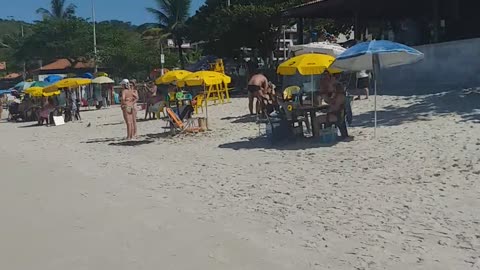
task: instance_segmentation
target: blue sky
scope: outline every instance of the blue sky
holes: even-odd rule
[[[129,21],[135,24],[140,24],[148,22],[154,22],[154,18],[144,9],[147,7],[155,7],[155,0],[94,0],[95,2],[97,21],[117,19],[115,20]],[[0,18],[5,19],[10,18],[8,17],[13,15],[14,19],[30,22],[41,19],[41,18],[35,11],[40,7],[48,8],[49,6],[50,0],[1,0],[2,4],[0,4]],[[67,3],[73,3],[78,6],[77,15],[83,17],[91,17],[91,0],[67,0]],[[192,6],[191,15],[204,3],[204,0],[192,0]]]

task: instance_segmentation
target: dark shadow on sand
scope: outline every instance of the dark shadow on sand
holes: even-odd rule
[[[81,143],[91,144],[94,143],[108,143],[112,142],[121,141],[125,139],[121,137],[117,137],[115,138],[105,138],[93,139],[82,142]]]
[[[18,126],[18,128],[25,128],[40,127],[46,127],[46,125],[40,125],[36,122],[33,124],[21,126]]]
[[[141,141],[135,140],[131,140],[133,141],[129,141],[115,142],[109,143],[109,145],[114,146],[138,146],[152,143],[155,141],[151,140],[139,140]]]
[[[232,120],[231,123],[252,123],[256,122],[257,118],[257,116],[255,115],[245,114],[247,115],[244,115],[236,117],[225,117],[220,119],[223,120],[228,120],[226,121]]]
[[[123,122],[118,122],[114,123],[109,123],[98,125],[96,126],[108,126],[121,125],[126,123]]]
[[[162,132],[160,133],[155,133],[139,136],[142,140],[129,141],[125,141],[125,137],[103,138],[93,139],[86,141],[81,142],[87,144],[98,143],[107,143],[108,145],[121,146],[135,146],[152,143],[156,139],[171,138],[172,134],[168,132]]]
[[[377,112],[377,122],[379,126],[397,126],[405,123],[417,121],[429,121],[432,116],[438,116],[447,115],[453,113],[458,115],[462,118],[462,122],[467,122],[480,123],[480,95],[476,94],[463,95],[459,90],[450,92],[425,96],[410,97],[404,99],[416,101],[413,105],[406,107],[389,106],[382,110]],[[374,127],[373,116],[373,112],[353,116],[353,126],[360,127]]]
[[[270,140],[263,136],[261,137],[252,138],[241,141],[223,144],[219,145],[218,148],[238,150],[259,149],[289,150],[303,150],[308,149],[319,148],[332,147],[341,142],[342,141],[338,141],[332,144],[321,144],[317,138],[308,138],[298,139],[294,141],[288,141],[272,143]]]

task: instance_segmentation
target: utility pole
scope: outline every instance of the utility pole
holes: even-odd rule
[[[92,0],[92,11],[93,27],[94,51],[94,65],[95,65],[94,69],[94,73],[97,73],[98,71],[97,58],[97,47],[96,30],[96,24],[95,11],[94,0]]]
[[[22,75],[24,82],[26,78],[26,62],[24,58],[23,65],[23,77]],[[24,38],[24,28],[22,23],[21,25],[21,36],[23,40]]]
[[[159,43],[160,43],[161,57],[161,76],[165,75],[164,74],[164,69],[165,57],[164,53],[162,40],[160,38]]]

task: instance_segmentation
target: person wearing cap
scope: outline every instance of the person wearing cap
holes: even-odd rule
[[[127,127],[127,139],[132,140],[136,135],[136,103],[138,100],[138,93],[130,84],[129,79],[125,79],[120,83],[123,88],[122,92],[121,105],[122,110],[124,119]]]

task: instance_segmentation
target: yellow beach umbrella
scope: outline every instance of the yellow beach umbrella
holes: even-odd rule
[[[177,81],[177,86],[183,87],[184,85],[191,86],[199,86],[204,85],[209,86],[213,85],[228,84],[231,82],[231,78],[228,76],[222,73],[211,71],[198,71],[187,76],[181,80]]]
[[[44,88],[42,87],[31,87],[26,90],[25,89],[25,94],[29,94],[31,96],[36,97],[40,97],[45,96],[43,97],[48,97],[61,94],[59,93],[61,92],[57,90],[57,91],[50,92],[48,93],[44,92]]]
[[[91,84],[92,80],[91,79],[79,78],[67,78],[59,81],[49,86],[44,89],[44,92],[48,93],[57,91],[60,88],[73,88],[85,85]]]
[[[91,84],[92,80],[91,79],[81,78],[68,78],[59,81],[54,84],[55,85],[59,88],[71,88],[80,86],[85,85]]]
[[[184,70],[173,70],[166,73],[162,76],[156,79],[155,83],[158,84],[168,84],[182,79],[190,74],[192,74],[192,72]]]
[[[44,88],[43,87],[43,92],[46,93],[50,93],[58,91],[59,87],[58,87],[54,84],[48,86]]]
[[[302,75],[317,75],[322,74],[326,69],[331,73],[340,73],[341,71],[337,69],[330,69],[330,67],[335,60],[335,58],[329,55],[321,54],[304,54],[292,58],[286,61],[279,65],[277,69],[277,73],[281,75],[295,75],[297,72]]]
[[[26,94],[34,96],[34,95],[38,93],[42,94],[43,93],[43,89],[45,88],[42,87],[31,87],[27,89],[23,92]]]

